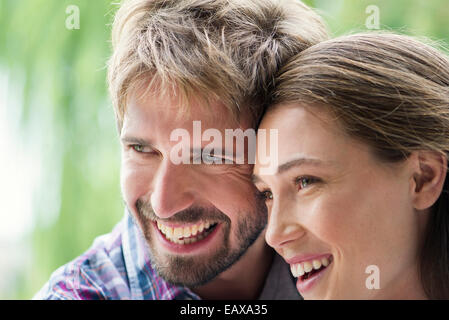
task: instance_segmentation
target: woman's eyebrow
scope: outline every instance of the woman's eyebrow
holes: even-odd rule
[[[322,166],[327,164],[331,162],[323,161],[318,159],[312,158],[300,157],[298,158],[292,159],[278,166],[277,170],[277,174],[280,174],[285,172],[289,170],[294,167],[302,166],[303,165]]]
[[[325,161],[313,158],[300,157],[298,158],[292,159],[278,166],[276,173],[276,175],[281,174],[295,167],[305,165],[320,166],[331,165],[334,163],[331,161]],[[264,181],[258,175],[254,174],[252,174],[251,179],[254,184]]]

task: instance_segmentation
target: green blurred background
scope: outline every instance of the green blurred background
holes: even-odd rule
[[[107,94],[105,65],[110,53],[110,26],[118,1],[106,0],[0,0],[0,245],[0,299],[30,299],[43,285],[55,269],[71,260],[86,250],[96,236],[110,231],[123,215],[123,204],[121,199],[119,181],[120,154],[112,107]],[[318,9],[325,19],[333,35],[339,35],[355,30],[361,31],[372,25],[369,18],[373,12],[366,12],[367,6],[374,5],[379,9],[380,28],[408,34],[423,36],[449,44],[449,0],[398,0],[394,1],[330,0],[303,1]],[[66,9],[72,5],[78,6],[80,14],[79,30],[66,28],[66,19],[74,13]]]

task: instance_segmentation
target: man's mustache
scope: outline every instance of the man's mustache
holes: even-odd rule
[[[186,223],[195,223],[199,221],[203,221],[207,220],[217,222],[226,222],[230,223],[230,220],[228,216],[216,208],[192,207],[186,209],[178,212],[169,218],[161,218],[157,216],[152,207],[150,203],[142,200],[141,198],[136,201],[136,207],[138,212],[140,216],[150,220],[155,221]]]

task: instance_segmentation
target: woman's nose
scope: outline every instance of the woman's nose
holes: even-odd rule
[[[292,241],[297,240],[303,237],[305,233],[305,230],[299,222],[294,212],[292,212],[292,207],[287,204],[283,205],[282,201],[276,200],[269,213],[268,224],[265,236],[266,241],[272,248],[279,248]]]

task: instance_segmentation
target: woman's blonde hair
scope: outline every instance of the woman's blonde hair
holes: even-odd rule
[[[112,38],[113,53],[108,64],[108,82],[119,129],[121,128],[128,97],[136,88],[156,89],[159,94],[177,95],[182,105],[187,106],[192,97],[208,100],[217,99],[230,109],[236,119],[242,111],[249,111],[256,122],[263,111],[261,105],[265,102],[267,89],[273,82],[274,75],[289,57],[320,41],[327,39],[328,35],[323,21],[313,10],[296,0],[131,0],[123,3],[117,12],[113,23]]]
[[[312,107],[326,107],[336,116],[345,133],[369,145],[381,161],[392,162],[404,160],[415,150],[431,150],[449,157],[449,61],[446,55],[429,45],[408,36],[385,33],[369,33],[345,36],[320,43],[302,52],[293,58],[283,67],[278,76],[275,90],[272,96],[272,109],[284,103],[298,103]],[[429,298],[449,299],[449,176],[446,175],[443,191],[438,200],[433,206],[426,232],[425,242],[421,251],[420,273],[423,286]]]

